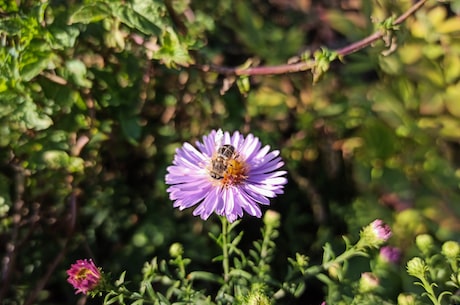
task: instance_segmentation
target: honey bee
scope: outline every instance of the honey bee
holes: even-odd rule
[[[228,162],[235,157],[235,147],[228,144],[219,146],[215,155],[212,159],[209,171],[210,176],[214,179],[220,180],[224,177],[224,173],[226,172],[229,165]]]

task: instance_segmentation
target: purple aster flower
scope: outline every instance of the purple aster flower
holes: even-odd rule
[[[101,279],[101,273],[99,269],[95,265],[91,259],[85,259],[83,260],[77,260],[75,264],[72,264],[69,270],[67,270],[67,275],[69,276],[67,280],[76,290],[75,294],[80,293],[86,294],[90,291],[94,289],[99,283]]]
[[[285,177],[286,171],[278,171],[284,164],[277,150],[271,151],[269,146],[263,147],[258,138],[250,134],[245,137],[236,131],[231,135],[227,132],[213,130],[209,135],[203,137],[203,142],[196,142],[196,148],[188,143],[177,149],[172,166],[167,167],[166,183],[171,186],[166,191],[170,193],[170,199],[174,201],[174,206],[181,210],[198,205],[193,212],[195,216],[199,215],[204,221],[214,212],[225,217],[231,222],[242,216],[244,211],[249,214],[260,218],[262,213],[258,204],[269,205],[269,199],[283,193],[284,185],[288,182]]]
[[[380,249],[380,256],[382,260],[388,263],[397,264],[399,263],[401,256],[401,250],[398,248],[389,246],[385,246]]]

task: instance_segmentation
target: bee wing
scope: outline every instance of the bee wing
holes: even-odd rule
[[[224,135],[222,130],[220,129],[216,132],[215,139],[215,146],[216,152],[218,148],[222,145],[223,141],[223,137]]]

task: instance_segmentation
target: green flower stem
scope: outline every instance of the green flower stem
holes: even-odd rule
[[[224,279],[225,283],[227,283],[229,279],[229,262],[228,239],[229,235],[228,228],[228,222],[226,218],[224,217],[220,217],[222,224],[222,245],[223,257],[222,261],[223,265]]]
[[[266,226],[266,230],[264,235],[263,233],[263,239],[260,252],[260,258],[261,258],[258,263],[259,271],[259,272],[258,276],[262,279],[263,274],[262,274],[261,270],[263,270],[262,266],[266,263],[265,259],[266,259],[269,249],[270,242],[271,238],[271,235],[273,231],[273,227],[271,226]]]
[[[318,274],[323,271],[328,269],[332,266],[336,264],[339,264],[355,256],[364,256],[367,254],[361,250],[364,248],[358,243],[335,258],[318,266],[312,266],[306,269],[304,275],[305,276],[310,276]]]
[[[422,285],[427,293],[427,295],[434,305],[441,305],[441,304],[436,296],[432,285],[428,282],[424,276],[420,276],[422,277],[418,277],[421,282]]]

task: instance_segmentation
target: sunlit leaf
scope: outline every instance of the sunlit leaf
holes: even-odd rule
[[[29,81],[38,75],[44,70],[50,67],[52,67],[52,63],[54,58],[54,54],[50,53],[34,53],[35,57],[30,57],[25,61],[21,64],[24,64],[21,70],[21,76],[24,81]]]
[[[112,8],[114,16],[120,19],[120,21],[128,26],[141,32],[147,35],[158,35],[161,33],[161,29],[157,25],[153,23],[148,19],[133,9],[133,7],[123,3],[118,4],[114,4]]]
[[[80,23],[88,24],[100,21],[110,16],[111,15],[110,8],[105,2],[99,1],[95,1],[95,2],[83,5],[69,17],[69,24]]]
[[[65,63],[68,72],[69,72],[72,79],[76,84],[81,86],[84,87],[91,87],[92,84],[90,80],[87,79],[87,71],[86,67],[82,61],[75,59],[74,60],[70,60]]]
[[[449,18],[449,19],[440,24],[437,28],[436,28],[439,33],[446,34],[454,32],[459,32],[460,30],[460,19],[458,18]]]
[[[458,118],[460,118],[460,86],[458,85],[452,85],[447,88],[447,90],[445,96],[445,104],[447,109],[450,113]],[[460,135],[460,129],[459,132],[459,137]]]

